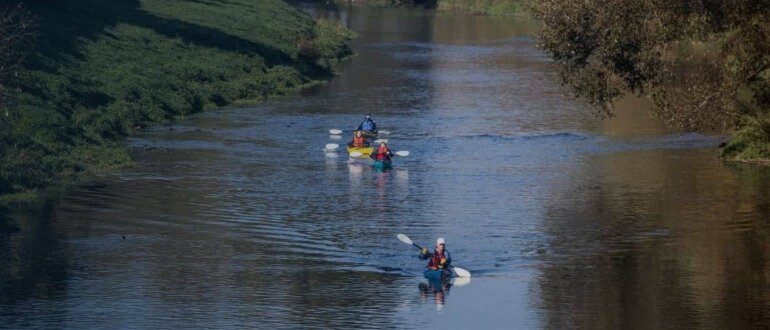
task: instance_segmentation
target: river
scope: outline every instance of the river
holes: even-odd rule
[[[137,166],[78,186],[43,206],[13,212],[21,232],[0,238],[0,328],[193,328],[470,329],[569,328],[611,329],[710,328],[770,328],[770,168],[721,162],[716,147],[724,137],[669,130],[648,116],[646,101],[627,97],[618,104],[618,117],[603,122],[593,117],[584,102],[565,97],[546,56],[535,48],[536,22],[523,18],[509,19],[363,6],[337,9],[305,7],[316,14],[339,20],[361,35],[352,44],[356,54],[330,83],[253,107],[212,111],[173,125],[152,128],[128,140]],[[345,151],[326,155],[322,150],[327,143],[345,143],[365,113],[371,113],[395,150],[410,150],[410,156],[395,158],[393,170],[377,171],[364,164],[348,164]],[[472,272],[471,282],[435,288],[423,279],[416,249],[395,239],[400,232],[431,248],[437,237],[444,237],[456,265]],[[347,130],[342,140],[327,133],[332,127]]]

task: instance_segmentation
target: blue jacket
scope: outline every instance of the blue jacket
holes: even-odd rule
[[[371,118],[367,118],[359,125],[358,130],[366,131],[371,132],[376,132],[377,130],[376,125],[372,119]]]

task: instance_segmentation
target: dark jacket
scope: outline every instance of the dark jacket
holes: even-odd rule
[[[371,155],[371,159],[372,158],[376,160],[389,160],[393,157],[393,153],[389,150],[391,149],[386,149],[385,152],[381,152],[379,147],[377,147]]]
[[[367,118],[359,125],[358,130],[362,131],[366,131],[370,132],[375,133],[377,132],[377,128],[376,125],[372,119],[368,118]]]
[[[433,255],[426,255],[420,254],[420,258],[424,260],[429,258],[430,259],[426,267],[431,269],[435,269],[439,268],[441,258],[446,258],[446,263],[444,264],[444,268],[448,268],[450,266],[452,258],[450,253],[446,248],[442,254],[435,250],[434,251]]]

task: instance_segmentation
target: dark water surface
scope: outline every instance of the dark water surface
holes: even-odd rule
[[[137,167],[82,186],[47,208],[15,214],[22,232],[0,239],[0,328],[393,328],[416,329],[617,328],[770,328],[770,170],[760,167],[724,164],[715,157],[719,137],[669,131],[648,117],[645,102],[628,98],[620,103],[620,116],[607,122],[594,119],[583,103],[563,97],[547,58],[534,48],[535,22],[393,9],[357,8],[317,13],[339,19],[361,34],[354,44],[357,54],[329,85],[247,109],[225,109],[198,116],[174,126],[156,128],[130,139]],[[370,111],[381,127],[393,131],[388,137],[394,150],[409,150],[412,156],[396,159],[393,171],[380,172],[362,164],[348,164],[345,153],[330,158],[321,151],[325,143],[336,142],[326,132],[331,128],[352,129]],[[425,246],[444,236],[457,265],[473,272],[472,282],[437,293],[420,277],[424,262],[415,259],[417,250],[395,239],[402,232]]]

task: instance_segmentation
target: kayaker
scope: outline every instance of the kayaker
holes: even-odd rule
[[[359,125],[358,130],[361,131],[365,131],[371,133],[377,133],[377,128],[375,123],[371,118],[371,117],[368,113],[365,117],[364,121]]]
[[[436,243],[436,247],[432,256],[429,256],[427,248],[423,248],[420,255],[420,259],[426,259],[430,258],[427,268],[433,270],[440,269],[444,269],[449,267],[451,263],[451,255],[448,250],[446,250],[444,238],[438,238]]]
[[[365,138],[360,130],[358,130],[354,132],[354,136],[352,142],[349,143],[349,146],[354,147],[368,147],[369,145]]]
[[[393,154],[384,142],[381,142],[377,149],[374,153],[371,154],[371,158],[375,159],[376,160],[390,160],[393,155]]]

